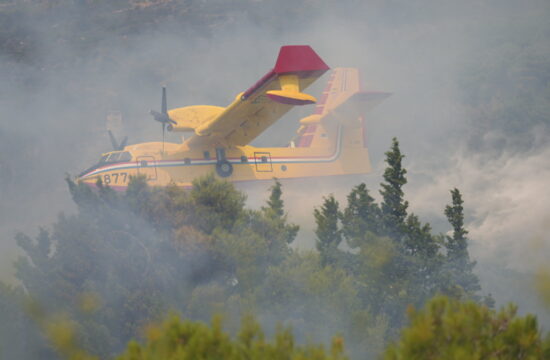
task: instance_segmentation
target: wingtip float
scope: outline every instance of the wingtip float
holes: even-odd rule
[[[114,189],[125,190],[131,176],[144,175],[150,185],[163,186],[172,183],[189,188],[194,178],[214,172],[221,177],[234,182],[322,176],[368,173],[371,168],[366,144],[365,113],[391,94],[387,93],[361,90],[358,70],[353,68],[335,68],[330,75],[326,87],[319,100],[303,91],[330,69],[310,46],[282,46],[274,68],[253,85],[238,95],[228,107],[204,105],[190,106],[168,110],[165,89],[162,95],[161,112],[152,111],[154,119],[162,123],[163,130],[194,133],[180,144],[160,142],[141,143],[122,147],[116,146],[116,150],[102,155],[100,161],[79,176],[79,181],[94,186],[98,178]],[[287,147],[254,148],[248,144],[285,114],[294,106],[315,104],[314,113],[300,120],[300,126],[294,139]]]

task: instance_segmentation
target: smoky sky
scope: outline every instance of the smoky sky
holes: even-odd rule
[[[384,154],[394,136],[400,140],[410,182],[404,189],[412,209],[441,232],[448,231],[442,214],[451,188],[458,187],[464,193],[472,256],[479,261],[522,273],[531,272],[540,262],[531,261],[533,254],[548,253],[549,239],[544,225],[548,218],[548,157],[547,132],[532,124],[507,132],[505,120],[481,124],[462,106],[464,98],[480,92],[475,81],[465,84],[467,66],[482,61],[486,69],[499,62],[500,49],[511,43],[543,47],[550,28],[548,23],[549,7],[545,1],[353,1],[324,2],[312,1],[117,2],[59,2],[49,6],[39,2],[2,2],[2,34],[17,34],[16,39],[1,40],[11,51],[0,54],[0,192],[1,278],[9,278],[16,249],[13,236],[19,229],[31,234],[52,222],[60,211],[74,212],[63,178],[66,173],[74,175],[94,163],[102,152],[111,150],[105,127],[106,114],[114,110],[122,112],[123,128],[117,137],[128,135],[130,143],[161,140],[160,125],[151,120],[148,110],[160,108],[160,86],[167,86],[169,108],[200,104],[225,106],[272,68],[281,44],[310,44],[330,67],[359,67],[365,89],[389,91],[393,95],[368,115],[368,142],[373,171],[370,175],[335,179],[312,178],[306,185],[295,181],[285,182],[285,199],[292,219],[302,225],[299,246],[310,247],[313,243],[312,207],[320,205],[322,197],[334,192],[343,205],[350,187],[364,180],[377,199],[384,166]],[[253,144],[257,145],[284,145],[293,135],[299,119],[314,110],[308,107],[293,110]],[[269,183],[247,189],[250,206],[261,206]],[[318,97],[327,77],[322,78],[309,91]],[[498,79],[504,88],[514,88],[518,84]],[[167,140],[179,142],[180,134],[170,134]]]

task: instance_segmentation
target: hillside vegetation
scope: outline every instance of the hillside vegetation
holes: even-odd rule
[[[406,321],[406,308],[421,308],[434,295],[443,294],[457,301],[474,301],[485,316],[492,316],[484,306],[492,306],[493,299],[483,296],[468,253],[466,231],[463,224],[463,203],[459,189],[452,190],[450,204],[444,209],[452,230],[451,236],[432,233],[430,226],[408,211],[402,187],[407,181],[398,142],[395,138],[386,156],[387,166],[380,192],[384,201],[376,203],[364,184],[353,187],[343,208],[331,195],[315,210],[317,250],[299,250],[291,246],[299,228],[289,221],[285,212],[281,184],[276,180],[264,207],[256,211],[245,207],[245,195],[212,175],[197,179],[189,192],[174,186],[150,189],[143,178],[134,178],[125,193],[118,193],[99,182],[97,191],[67,179],[69,189],[78,208],[76,215],[61,215],[50,231],[43,230],[33,239],[23,234],[16,236],[24,255],[16,262],[17,276],[24,291],[4,286],[0,295],[6,302],[0,313],[2,317],[21,325],[11,331],[4,327],[0,347],[4,353],[27,357],[55,358],[56,354],[86,354],[107,358],[119,353],[131,339],[141,339],[146,329],[163,319],[169,311],[177,311],[190,320],[207,322],[216,314],[224,316],[224,329],[235,335],[242,319],[252,315],[276,340],[275,345],[263,345],[264,338],[257,325],[246,321],[238,338],[251,331],[256,357],[261,358],[262,351],[286,351],[306,358],[320,350],[290,346],[312,342],[330,343],[336,334],[344,339],[347,353],[353,358],[373,358],[398,336]],[[222,326],[216,321],[213,330],[172,319],[151,337],[147,352],[179,352],[168,339],[179,332],[206,333],[201,351],[214,351],[211,347],[232,340],[226,335],[217,335]],[[141,351],[135,344],[128,347],[128,358]],[[232,344],[228,343],[215,351],[234,352]],[[540,337],[536,322],[525,329]],[[344,356],[339,344],[330,356]],[[291,327],[293,336],[286,330],[275,330],[279,325]],[[15,305],[30,301],[26,312]],[[208,340],[209,336],[223,336],[218,340]],[[285,347],[278,341],[291,341]],[[528,348],[537,345],[530,340]]]

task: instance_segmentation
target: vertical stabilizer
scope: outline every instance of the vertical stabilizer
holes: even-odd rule
[[[391,93],[375,91],[363,91],[362,88],[358,69],[352,68],[336,68],[330,75],[326,87],[318,101],[313,114],[300,120],[301,126],[298,131],[298,135],[294,143],[296,147],[326,147],[328,143],[337,141],[331,137],[340,132],[335,129],[340,125],[348,131],[352,130],[362,134],[363,142],[360,146],[367,146],[364,142],[365,136],[365,115],[368,111],[388,97]]]

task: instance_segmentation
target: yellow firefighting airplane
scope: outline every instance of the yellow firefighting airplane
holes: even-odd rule
[[[301,92],[330,69],[309,46],[282,46],[274,68],[247,90],[239,94],[228,107],[201,105],[178,108],[167,111],[166,92],[163,88],[161,112],[150,111],[154,119],[160,122],[168,131],[195,133],[181,144],[158,142],[151,142],[125,146],[125,142],[119,146],[113,141],[116,151],[103,154],[98,163],[80,174],[79,181],[94,186],[98,178],[111,187],[120,190],[125,190],[131,176],[144,175],[150,185],[163,186],[173,183],[179,186],[190,187],[193,179],[215,171],[217,175],[230,181],[264,180],[369,173],[370,166],[365,133],[365,112],[388,97],[389,93],[373,91],[361,91],[357,68],[335,68],[331,74],[326,88],[318,102],[314,97]],[[313,114],[301,119],[295,140],[287,147],[257,148],[248,144],[293,107],[317,103]]]

